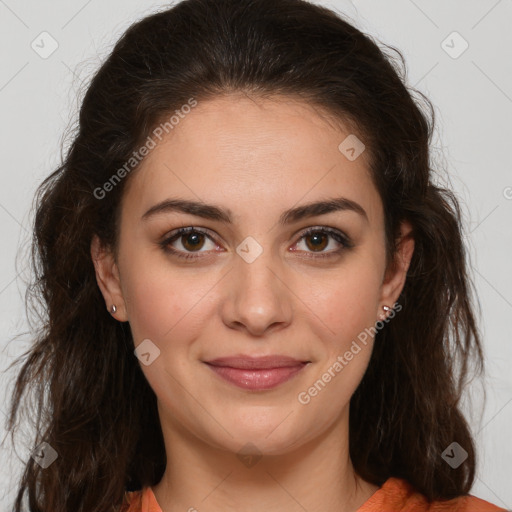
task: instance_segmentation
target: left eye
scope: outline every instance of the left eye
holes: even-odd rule
[[[350,245],[346,237],[340,232],[329,229],[321,228],[313,228],[302,234],[299,241],[296,245],[300,244],[302,240],[308,251],[324,253],[325,252],[331,253],[334,252],[339,252],[339,247],[336,247],[336,244],[346,248]],[[324,250],[333,244],[328,243],[330,239],[335,241],[334,248],[330,247],[333,250],[325,251]]]

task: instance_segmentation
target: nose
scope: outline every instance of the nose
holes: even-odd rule
[[[241,257],[236,257],[234,263],[235,267],[229,276],[228,294],[223,304],[222,313],[224,323],[230,328],[246,332],[253,336],[261,336],[290,325],[293,313],[293,294],[287,282],[285,269],[272,259],[271,255],[264,252],[250,264]]]

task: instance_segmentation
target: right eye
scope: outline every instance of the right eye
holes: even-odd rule
[[[179,258],[192,259],[199,258],[203,256],[192,254],[206,252],[200,250],[203,246],[206,239],[210,240],[214,247],[212,248],[218,247],[213,237],[206,231],[192,226],[188,227],[180,228],[170,233],[160,244],[164,251]],[[173,247],[173,244],[178,241],[182,248]]]

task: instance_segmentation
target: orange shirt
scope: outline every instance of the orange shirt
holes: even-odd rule
[[[429,503],[423,495],[415,491],[413,487],[406,481],[402,479],[390,477],[356,512],[507,512],[504,509],[471,495],[463,496],[444,501],[436,501]],[[142,490],[125,493],[125,501],[119,512],[162,512],[151,487],[146,487]]]

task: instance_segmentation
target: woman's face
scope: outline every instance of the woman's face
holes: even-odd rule
[[[199,102],[147,156],[139,169],[131,176],[123,198],[117,264],[108,258],[97,264],[99,283],[108,304],[117,304],[117,320],[129,321],[136,348],[145,340],[138,353],[143,372],[157,396],[163,428],[184,432],[212,446],[237,452],[249,442],[266,454],[283,454],[321,435],[336,425],[348,429],[348,402],[366,370],[373,344],[370,328],[381,318],[383,304],[392,306],[402,289],[410,253],[396,271],[386,273],[383,206],[370,177],[365,154],[352,137],[339,147],[350,134],[332,126],[309,105],[283,98],[253,100],[238,95]],[[304,206],[332,200],[331,208]],[[173,237],[178,227],[198,230]],[[173,207],[165,201],[181,201],[187,208]],[[266,356],[278,359],[254,362],[249,359]],[[303,233],[309,228],[316,228],[308,236]]]

